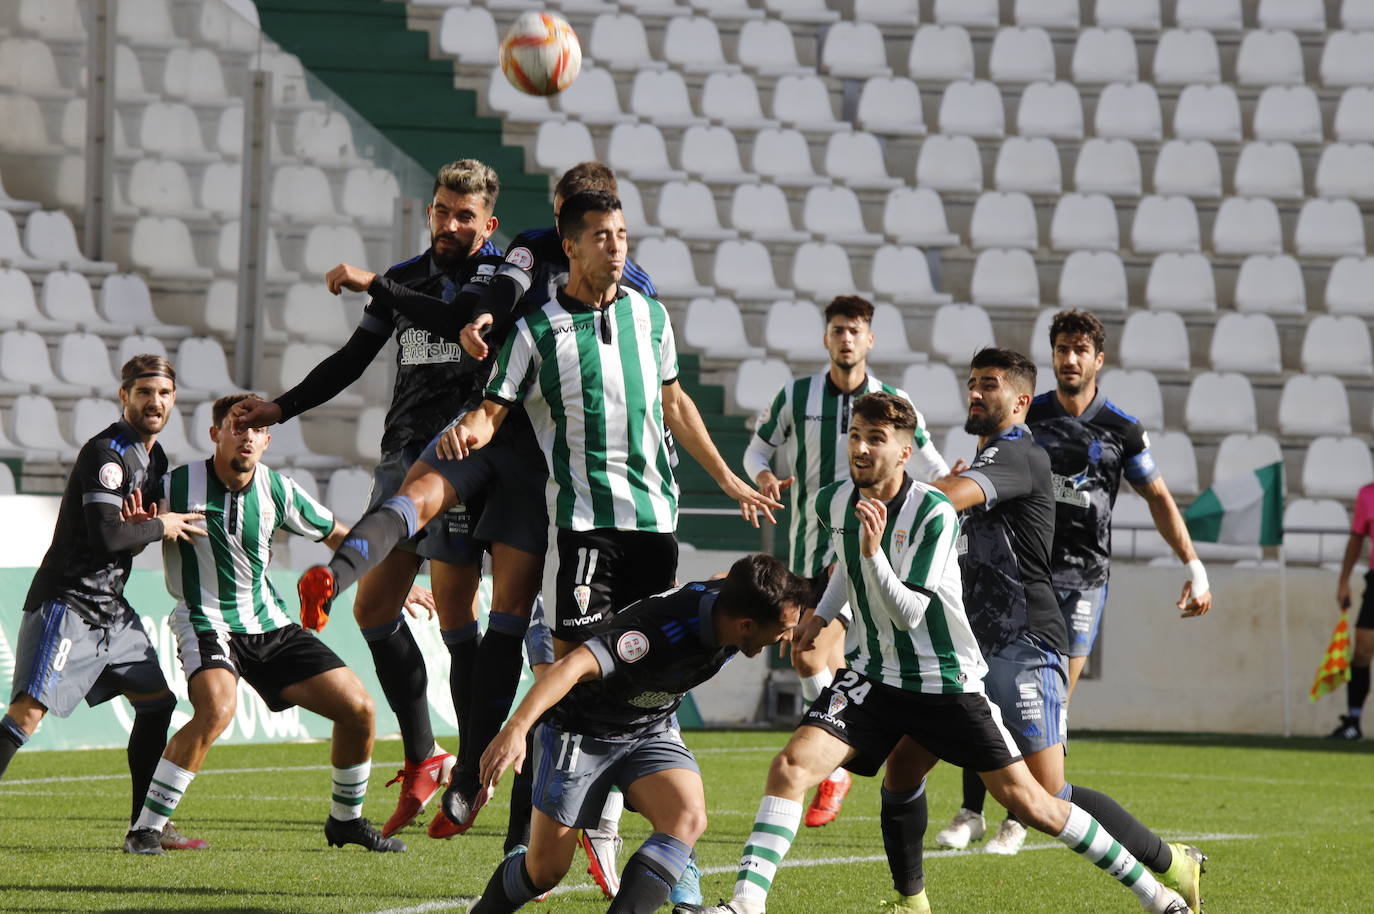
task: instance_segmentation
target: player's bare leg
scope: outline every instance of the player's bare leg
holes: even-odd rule
[[[638,779],[629,785],[626,795],[632,806],[650,821],[654,832],[627,861],[622,872],[619,891],[607,911],[620,914],[648,914],[656,910],[668,899],[670,888],[678,883],[693,859],[693,846],[706,828],[707,818],[702,780],[697,772],[685,769],[667,769]]]
[[[1071,700],[1074,689],[1086,665],[1088,657],[1079,657],[1076,656],[1068,658],[1067,668],[1068,682],[1066,697],[1066,704]]]
[[[578,839],[578,829],[562,825],[536,808],[532,813],[530,845],[523,853],[518,847],[498,865],[481,897],[469,910],[469,914],[507,914],[556,886],[566,874],[571,865]],[[527,757],[525,765],[533,761]]]
[[[0,724],[0,778],[2,778],[10,762],[19,749],[23,747],[36,729],[46,713],[46,708],[40,703],[26,693],[19,693],[9,706]]]
[[[332,774],[330,815],[325,824],[325,836],[331,847],[358,844],[370,850],[388,852],[405,851],[405,846],[398,838],[382,836],[361,814],[370,773],[375,727],[375,705],[357,676],[346,667],[337,667],[284,688],[281,693],[282,699],[331,720],[333,724],[331,755]]]
[[[844,666],[845,627],[837,620],[823,628],[810,648],[804,651],[798,650],[795,644],[791,646],[792,663],[798,674],[805,703],[809,706],[833,680],[836,672]],[[849,773],[839,766],[818,786],[803,820],[808,827],[824,826],[836,818],[852,783]],[[802,623],[814,612],[814,608],[804,611]]]

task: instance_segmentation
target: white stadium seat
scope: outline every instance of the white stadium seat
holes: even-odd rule
[[[924,136],[926,132],[919,88],[913,80],[902,77],[876,76],[866,80],[860,94],[857,112],[857,125],[862,129],[879,135],[913,136]]]
[[[1313,143],[1320,142],[1323,136],[1321,110],[1315,91],[1308,85],[1291,86],[1269,86],[1262,91],[1254,112],[1253,129],[1255,137],[1262,140],[1284,140],[1294,142]]]
[[[828,300],[838,295],[855,294],[856,286],[848,253],[840,244],[829,242],[807,242],[797,248],[793,258],[792,285],[798,292],[808,294],[818,300]]]
[[[664,65],[661,61],[656,61],[650,53],[644,24],[639,17],[630,13],[615,14],[605,13],[597,16],[592,25],[590,42],[584,46],[586,55],[599,66],[604,66],[617,71],[632,71],[648,68],[662,69]],[[493,59],[500,43],[493,28],[488,47]],[[485,10],[480,10],[489,20],[490,16]]]
[[[874,316],[871,325],[875,340],[874,346],[868,357],[873,361],[890,365],[908,365],[915,361],[924,361],[926,357],[924,353],[917,353],[911,349],[907,337],[905,323],[902,313],[895,305],[880,303],[875,306]]]
[[[168,54],[163,70],[163,91],[166,96],[197,105],[216,106],[228,104],[230,99],[219,57],[209,48],[174,48]]]
[[[305,237],[300,261],[301,271],[307,274],[322,275],[341,262],[350,264],[365,263],[368,259],[362,236],[353,225],[317,225],[310,228]],[[273,272],[271,265],[271,239],[269,236],[269,278]]]
[[[925,24],[916,30],[908,58],[908,74],[918,82],[948,82],[962,80],[972,80],[974,76],[974,54],[970,36],[964,26],[943,24]]]
[[[983,169],[976,141],[969,136],[960,136],[931,135],[922,142],[916,165],[916,184],[938,191],[977,193],[983,189]]]
[[[1081,85],[1098,85],[1116,82],[1133,82],[1139,78],[1139,67],[1135,43],[1129,31],[1123,28],[1088,28],[1080,32],[1076,41],[1071,66],[1074,83]]]
[[[1363,319],[1355,316],[1320,315],[1313,318],[1307,327],[1303,342],[1301,358],[1304,372],[1328,372],[1336,375],[1367,377],[1374,373],[1374,357],[1371,353],[1370,331]]]
[[[1179,431],[1166,431],[1151,436],[1150,449],[1163,476],[1173,494],[1191,496],[1197,494],[1200,489],[1196,456],[1192,442],[1187,434]]]
[[[9,327],[16,326],[45,333],[73,332],[77,328],[74,322],[53,320],[39,311],[32,283],[28,276],[17,267],[0,267],[0,326]]]
[[[181,342],[177,349],[175,363],[178,369],[178,393],[182,398],[195,400],[212,399],[221,395],[223,391],[237,389],[229,374],[228,362],[223,349],[217,341],[208,337],[191,337]]]
[[[23,246],[35,259],[46,261],[54,261],[81,272],[97,274],[113,272],[116,268],[113,263],[88,260],[80,251],[74,227],[66,213],[60,210],[31,212],[26,219]]]
[[[823,340],[826,334],[824,322],[820,310],[811,302],[781,300],[770,305],[765,320],[764,338],[767,349],[785,359],[801,362],[815,360],[818,341]]]
[[[825,171],[833,178],[840,180],[850,187],[862,190],[890,190],[905,183],[900,179],[891,177],[888,173],[881,144],[873,134],[861,131],[833,133],[827,142],[824,160]]]
[[[785,362],[775,359],[746,359],[740,363],[735,376],[734,401],[739,408],[755,414],[767,408],[778,391],[792,381],[792,371]]]
[[[1186,197],[1150,195],[1142,198],[1137,207],[1131,229],[1131,248],[1138,253],[1177,252],[1193,252],[1201,250],[1200,231],[1197,212],[1192,200]]]
[[[763,11],[750,6],[747,0],[691,0],[691,6],[700,13],[714,19],[729,22],[736,22],[749,19],[761,18],[765,15]],[[601,3],[603,0],[589,0],[589,2]],[[576,0],[564,0],[565,4]]]
[[[1340,7],[1340,24],[1343,29],[1351,30],[1364,29],[1374,29],[1374,0],[1342,0]]]
[[[997,0],[936,0],[934,9],[935,21],[941,23],[952,23],[981,28],[996,28],[999,23],[999,12]]]
[[[61,150],[49,141],[46,120],[37,100],[29,96],[0,94],[0,117],[6,125],[6,130],[0,133],[0,148],[11,152],[55,154]]]
[[[1102,311],[1125,311],[1129,302],[1124,265],[1119,254],[1114,251],[1092,251],[1080,250],[1070,253],[1063,263],[1058,286],[1058,301],[1062,307]]]
[[[1219,373],[1209,371],[1198,374],[1190,383],[1185,405],[1185,428],[1194,435],[1223,435],[1237,433],[1254,433],[1257,429],[1257,414],[1253,388],[1249,379],[1243,374],[1232,372]]]
[[[810,239],[810,233],[797,230],[793,224],[788,202],[782,189],[774,184],[751,183],[738,185],[734,192],[731,209],[730,223],[736,230],[757,240],[768,242],[797,243]]]
[[[42,281],[40,301],[43,312],[53,320],[78,324],[85,330],[107,336],[119,337],[133,332],[135,328],[128,324],[108,322],[96,310],[94,296],[86,276],[73,271],[61,270],[47,273]]]
[[[118,404],[107,397],[86,397],[77,400],[72,406],[70,421],[71,441],[86,442],[112,423],[120,419],[121,410]],[[158,441],[166,448],[163,434],[159,434]]]
[[[1074,174],[1074,188],[1082,193],[1103,193],[1113,196],[1140,197],[1142,190],[1142,174],[1139,156],[1133,143],[1129,140],[1100,138],[1087,139],[1079,149]]]
[[[1123,368],[1163,371],[1187,371],[1191,366],[1188,336],[1182,317],[1176,313],[1137,311],[1128,316],[1121,337],[1120,362]]]
[[[222,161],[209,164],[202,173],[196,198],[201,208],[224,218],[232,219],[240,217],[241,211],[242,165],[238,162]],[[388,222],[392,214],[389,206],[387,212]]]
[[[994,169],[994,184],[999,191],[1007,192],[1012,191],[1041,194],[1059,194],[1062,190],[1062,171],[1056,146],[1052,141],[1044,137],[1015,136],[1006,138],[999,149]]]
[[[1236,281],[1234,296],[1235,307],[1242,312],[1255,312],[1275,314],[1302,314],[1306,309],[1306,290],[1298,262],[1289,255],[1252,255],[1242,262]]]
[[[852,190],[844,187],[812,187],[807,193],[803,206],[802,223],[805,230],[826,240],[848,245],[875,246],[882,243],[883,239],[881,234],[868,231],[863,220],[858,197]]]
[[[328,479],[329,504],[331,509],[342,522],[352,524],[362,517],[367,507],[372,487],[372,473],[358,467],[345,467],[333,470]],[[287,474],[299,484],[305,485],[302,475],[310,472],[302,468],[291,468]]]
[[[391,225],[395,216],[395,201],[400,195],[399,181],[395,173],[388,168],[354,167],[345,173],[341,196],[341,209],[343,214],[371,225]]]
[[[1366,86],[1356,86],[1345,89],[1338,103],[1333,122],[1333,133],[1335,138],[1343,142],[1363,142],[1374,141],[1374,87]]]
[[[1048,337],[1053,319],[1060,309],[1052,307],[1043,308],[1037,313],[1030,338],[1029,353],[1031,357],[1038,366],[1049,365],[1052,361],[1051,344]],[[1052,366],[1048,371],[1053,374]]]
[[[1273,319],[1266,314],[1227,313],[1220,316],[1214,328],[1210,346],[1210,364],[1215,371],[1233,371],[1254,374],[1278,374],[1282,368],[1278,331]]]
[[[629,110],[638,117],[661,128],[679,128],[705,123],[705,119],[694,112],[683,75],[676,70],[641,70],[636,74],[631,88]],[[610,90],[613,98],[615,90],[613,85]]]
[[[59,341],[55,362],[56,373],[61,380],[69,384],[87,387],[96,394],[107,394],[120,385],[110,364],[109,354],[105,341],[91,333],[73,333],[64,335]]]
[[[1229,197],[1223,201],[1218,209],[1213,228],[1213,250],[1219,255],[1278,254],[1283,252],[1282,233],[1278,210],[1274,202],[1266,198]]]
[[[1281,435],[1311,436],[1326,434],[1349,435],[1351,430],[1351,419],[1348,399],[1345,387],[1335,376],[1328,374],[1311,375],[1303,374],[1290,377],[1283,387],[1278,406],[1278,423]]]
[[[1083,107],[1077,88],[1074,84],[1067,82],[1037,82],[1025,87],[1017,111],[1017,130],[1024,136],[1052,137],[1058,139],[1082,139],[1084,132]]]
[[[1097,0],[1094,11],[1096,24],[1105,27],[1120,27],[1137,31],[1156,32],[1160,29],[1161,21],[1160,0]]]
[[[31,257],[22,245],[14,217],[7,211],[0,210],[0,260],[12,266],[18,266],[34,270],[45,270],[57,268],[58,264],[54,261]]]
[[[1092,194],[1070,193],[1058,198],[1050,224],[1050,247],[1060,251],[1089,250],[1105,250],[1114,251],[1119,248],[1119,227],[1115,206],[1106,194]]]
[[[1173,125],[1174,135],[1182,139],[1205,139],[1217,142],[1240,142],[1242,135],[1242,120],[1239,100],[1234,87],[1227,85],[1206,85],[1196,84],[1187,86],[1180,92],[1175,108]]]
[[[62,82],[52,48],[41,39],[12,37],[0,40],[0,87],[25,95],[40,98],[69,98],[73,93]]]
[[[1335,313],[1374,315],[1374,262],[1374,258],[1346,256],[1338,259],[1332,266],[1325,285],[1324,299],[1328,310]]]
[[[66,439],[60,427],[55,406],[47,396],[27,394],[18,397],[10,409],[10,420],[9,437],[27,452],[29,460],[72,462],[76,457],[79,449]]]
[[[1363,221],[1357,205],[1349,200],[1308,199],[1299,212],[1294,238],[1295,251],[1299,256],[1333,257],[1349,255],[1363,256],[1366,251]]]
[[[1302,51],[1299,40],[1293,32],[1285,30],[1257,30],[1247,32],[1241,42],[1236,61],[1236,82],[1242,86],[1297,85],[1305,82]]]
[[[745,67],[764,77],[774,77],[809,72],[798,63],[794,37],[790,28],[783,22],[775,20],[752,20],[744,23],[739,32],[737,60]]]
[[[614,75],[607,68],[596,66],[585,66],[572,85],[557,96],[559,108],[566,115],[577,119],[587,124],[603,125],[632,122],[635,117],[623,111],[617,92]],[[642,78],[650,74],[658,74],[664,71],[646,69],[638,71],[633,86],[638,87]],[[491,78],[493,87],[500,82],[510,83],[499,70],[493,70]],[[521,110],[532,114],[539,109],[524,102]],[[545,99],[538,99],[546,109],[549,102]],[[636,92],[632,87],[632,100]],[[519,120],[526,119],[523,113]]]
[[[718,288],[731,291],[736,298],[759,300],[774,300],[788,296],[787,292],[779,287],[776,281],[772,261],[767,249],[758,241],[735,241],[725,241],[716,248],[713,265],[713,281]]]
[[[1159,85],[1179,85],[1220,83],[1221,79],[1220,57],[1216,41],[1211,32],[1201,29],[1171,29],[1163,32],[1160,36],[1153,63],[1154,82]]]
[[[991,322],[987,313],[977,305],[951,304],[939,308],[935,314],[929,340],[930,351],[946,361],[964,369],[974,354],[985,346],[996,345]]]
[[[1353,144],[1345,143],[1331,143],[1323,146],[1321,155],[1316,168],[1315,183],[1317,194],[1323,197],[1340,197],[1358,200],[1374,200],[1374,144],[1366,143]]]
[[[125,103],[146,103],[154,101],[159,98],[146,87],[139,58],[128,44],[120,43],[115,50],[115,95],[117,101]]]
[[[737,231],[721,227],[712,192],[705,184],[693,181],[675,181],[664,184],[660,191],[657,223],[677,236],[689,240],[717,241],[737,237]]]
[[[1022,193],[987,192],[981,195],[974,205],[970,226],[970,242],[973,249],[994,248],[1019,248],[1034,250],[1039,246],[1037,224],[1033,205],[1029,197]]]
[[[1286,504],[1283,517],[1284,532],[1284,556],[1286,561],[1309,564],[1341,562],[1344,552],[1344,531],[1349,529],[1350,517],[1345,507],[1336,499],[1293,499]],[[1343,531],[1341,534],[1296,533],[1291,531],[1303,528]]]
[[[1015,0],[1014,17],[1018,25],[1062,29],[1077,29],[1080,23],[1079,14],[1079,4],[1074,0]]]
[[[937,363],[911,365],[906,368],[902,378],[901,386],[919,407],[929,427],[962,426],[966,418],[966,399],[963,393],[963,384],[950,366]],[[946,453],[947,460],[952,458]]]
[[[1114,368],[1104,371],[1100,376],[1100,386],[1110,392],[1112,401],[1128,409],[1148,430],[1155,431],[1164,428],[1164,413],[1162,397],[1157,379],[1151,372]]]
[[[119,4],[115,27],[118,35],[136,45],[155,48],[174,47],[185,42],[176,33],[173,23],[169,0],[124,0]]]
[[[1337,31],[1330,33],[1327,37],[1320,60],[1320,76],[1322,84],[1329,87],[1339,87],[1360,85],[1367,86],[1374,82],[1374,31]]]
[[[144,159],[134,164],[129,176],[127,196],[128,204],[139,211],[162,216],[173,216],[185,219],[193,219],[197,216],[196,207],[189,177],[184,167],[178,162],[153,159]]]
[[[1005,121],[1002,98],[996,85],[988,81],[957,81],[949,84],[942,94],[939,109],[938,120],[941,133],[984,138],[1001,138],[1005,133]]]
[[[818,76],[785,76],[779,79],[774,89],[772,113],[776,119],[788,125],[804,131],[826,132],[848,129],[847,122],[838,120],[834,115],[834,107],[829,89]]]
[[[1177,0],[1175,17],[1180,26],[1206,29],[1214,31],[1239,31],[1243,26],[1241,0]]]
[[[1216,311],[1216,287],[1210,264],[1204,256],[1198,253],[1167,252],[1156,257],[1150,267],[1145,290],[1146,304],[1150,309],[1209,313]]]
[[[46,343],[36,332],[29,330],[8,330],[0,334],[0,392],[11,394],[40,391],[49,396],[68,397],[84,396],[90,393],[89,386],[69,384],[60,381],[53,371]]]
[[[975,305],[991,307],[1038,307],[1040,303],[1039,281],[1035,263],[1030,251],[1017,249],[1007,250],[995,248],[981,251],[974,264],[970,288],[970,297]]]
[[[150,292],[144,279],[136,274],[115,274],[106,278],[100,287],[99,311],[104,320],[112,324],[136,327],[140,332],[162,338],[180,338],[190,335],[191,331],[187,326],[163,323],[154,311]]]
[[[831,23],[839,19],[839,14],[827,8],[823,0],[765,0],[765,8],[779,15],[786,22],[817,24]]]
[[[334,206],[331,182],[322,169],[313,165],[283,165],[275,169],[272,175],[270,198],[272,212],[277,219],[315,224],[331,222],[338,218]]]
[[[731,184],[754,180],[755,176],[746,172],[742,165],[734,132],[724,126],[695,126],[687,128],[681,139],[680,162],[681,168],[711,184]]]
[[[336,346],[344,343],[351,335],[356,324],[355,315],[320,283],[295,283],[286,290],[281,315],[282,327],[290,337],[300,340],[325,343]]]
[[[1010,27],[999,29],[994,38],[989,57],[989,70],[992,81],[999,83],[1027,83],[1039,81],[1053,81],[1055,77],[1055,60],[1053,47],[1047,32],[1041,28]]]
[[[42,38],[55,41],[84,41],[86,33],[82,8],[78,0],[19,0],[13,18],[23,31],[33,33]]]
[[[841,21],[836,23],[826,32],[820,55],[821,69],[836,78],[864,79],[874,76],[891,76],[891,70],[886,64],[886,56],[883,36],[877,25],[866,22],[851,22]]]
[[[169,354],[165,344],[162,340],[146,335],[131,335],[120,339],[113,364],[121,366],[137,354],[152,354],[168,358]],[[178,394],[183,393],[179,387]]]
[[[319,454],[313,451],[304,440],[301,424],[301,420],[297,418],[272,426],[272,453],[284,464],[288,463],[312,469],[332,469],[343,463],[342,459],[336,456]],[[380,434],[372,434],[370,447],[376,448],[380,441]],[[359,428],[366,417],[367,410],[363,410],[359,417]]]
[[[709,75],[703,86],[700,99],[700,109],[703,116],[733,129],[756,130],[778,126],[777,122],[764,116],[755,79],[748,74],[716,72]]]
[[[731,359],[757,358],[765,355],[762,348],[751,345],[748,341],[739,309],[734,302],[723,298],[695,298],[689,302],[683,326],[683,341],[689,347],[716,357]]]
[[[1302,165],[1298,151],[1294,145],[1284,142],[1252,142],[1242,147],[1233,175],[1235,191],[1239,196],[1255,196],[1287,200],[1300,199],[1305,195]]]
[[[641,123],[637,124],[618,124],[612,128],[608,144],[606,161],[617,173],[624,172],[634,180],[656,182],[679,180],[686,177],[685,172],[672,168],[669,162],[664,136],[659,129],[651,124]]]
[[[1198,198],[1219,198],[1222,193],[1222,179],[1220,159],[1214,146],[1207,140],[1169,140],[1160,147],[1156,161],[1153,179],[1155,193],[1163,195],[1179,195]]]
[[[1225,436],[1219,444],[1213,466],[1212,482],[1230,479],[1247,474],[1256,469],[1283,461],[1283,455],[1277,440],[1268,434],[1233,433]]]
[[[539,127],[534,144],[534,160],[539,168],[559,174],[578,162],[595,159],[596,155],[590,132],[584,124],[575,122],[544,121]]]
[[[925,254],[917,248],[909,246],[884,245],[875,251],[871,269],[873,290],[880,296],[900,304],[946,304],[951,302],[951,295],[935,292]]]
[[[1257,15],[1260,26],[1267,29],[1291,29],[1296,31],[1317,32],[1326,31],[1326,12],[1323,0],[1259,0]]]
[[[1367,441],[1354,437],[1321,436],[1315,439],[1309,446],[1303,462],[1302,477],[1302,490],[1307,496],[1349,499],[1351,494],[1374,480],[1374,466]]]
[[[928,187],[903,187],[892,190],[886,197],[883,216],[883,233],[899,243],[920,245],[927,247],[946,247],[958,245],[960,239],[950,231],[943,205],[938,194]]]
[[[646,238],[638,242],[634,259],[654,278],[654,283],[664,296],[687,298],[712,295],[714,290],[699,283],[695,271],[690,250],[682,239],[666,237],[662,238]]]
[[[789,129],[766,129],[759,132],[755,137],[751,159],[751,171],[784,187],[814,186],[830,182],[815,173],[806,139],[798,130]]]
[[[279,389],[289,389],[300,383],[312,369],[330,356],[334,350],[332,346],[313,342],[290,342],[283,348],[279,362],[279,371],[272,386]],[[363,397],[355,388],[336,395],[330,401],[333,406],[348,409],[360,409],[365,405]]]
[[[1146,83],[1113,83],[1104,87],[1099,96],[1094,119],[1095,131],[1097,136],[1149,141],[1161,140],[1163,132],[1161,111],[1157,94],[1153,85]]]
[[[440,22],[438,38],[438,48],[443,54],[456,57],[460,63],[466,65],[497,64],[499,37],[492,14],[484,7],[450,7],[445,11]],[[596,33],[595,28],[592,35],[595,41]]]
[[[919,18],[915,6],[907,0],[855,0],[854,9],[854,20],[861,22],[870,22],[882,25],[916,27]]]

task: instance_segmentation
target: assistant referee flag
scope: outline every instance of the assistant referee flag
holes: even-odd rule
[[[1281,545],[1283,537],[1282,525],[1283,507],[1283,462],[1277,462],[1240,476],[1221,480],[1202,493],[1183,515],[1192,538],[1196,541],[1242,545]]]

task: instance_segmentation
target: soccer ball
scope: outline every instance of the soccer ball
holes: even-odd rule
[[[545,12],[526,12],[508,30],[500,45],[500,66],[508,81],[520,91],[530,95],[549,96],[562,91],[570,86],[580,71],[582,57],[580,43],[575,32],[565,19],[555,13]]]

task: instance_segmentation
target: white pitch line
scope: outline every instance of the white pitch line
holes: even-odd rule
[[[384,909],[367,914],[429,914],[433,912],[464,909],[477,899],[470,897],[434,900],[411,906]],[[780,864],[781,868],[802,866],[807,867],[883,862],[887,859],[885,855],[867,855],[803,859],[787,858]],[[1176,840],[1197,843],[1238,840],[1255,840],[1262,836],[1246,833],[1212,833],[1190,836],[1179,836]],[[963,857],[981,858],[985,855],[978,851],[938,850],[926,852],[923,859]],[[573,885],[560,885],[550,892],[551,896],[596,890],[601,891],[594,883]],[[1050,850],[1064,847],[1060,842],[1024,845],[1021,852]],[[738,872],[738,865],[702,868],[702,875],[713,875]]]

